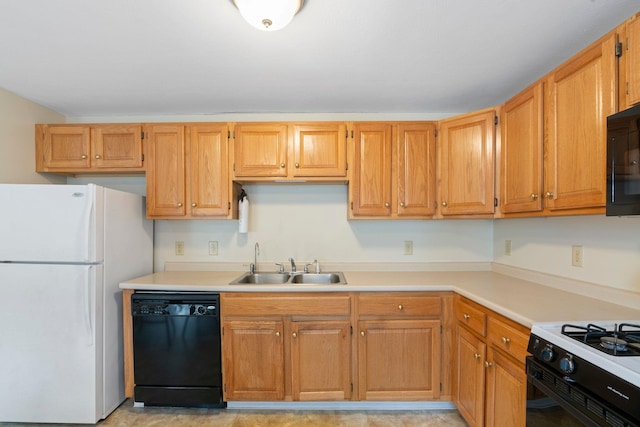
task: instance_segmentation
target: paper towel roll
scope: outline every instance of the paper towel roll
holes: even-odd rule
[[[249,209],[249,201],[247,197],[243,197],[239,202],[239,233],[248,233]]]

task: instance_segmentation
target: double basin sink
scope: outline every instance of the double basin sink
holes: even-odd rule
[[[242,284],[263,284],[267,285],[272,284],[305,284],[310,285],[333,284],[346,284],[347,282],[342,272],[320,273],[289,273],[265,272],[263,273],[246,273],[236,279],[230,283],[231,285]]]

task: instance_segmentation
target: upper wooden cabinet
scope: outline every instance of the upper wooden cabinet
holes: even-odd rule
[[[353,124],[352,168],[349,186],[350,194],[349,218],[429,218],[435,214],[435,124],[428,122],[385,123],[381,122],[362,122]]]
[[[538,212],[542,210],[543,170],[543,82],[538,82],[505,103],[502,109],[501,118],[501,133],[500,162],[501,166],[500,179],[500,205],[502,213],[527,212]]]
[[[143,161],[143,139],[142,126],[137,124],[116,124],[112,125],[36,125],[36,172],[77,173],[126,172],[129,173],[144,172]]]
[[[622,30],[626,32],[626,40],[624,52],[622,57],[625,58],[626,68],[621,70],[626,76],[625,84],[626,90],[626,105],[622,104],[620,110],[626,107],[640,103],[640,14],[633,17],[626,22],[626,27]]]
[[[228,143],[228,129],[226,123],[221,124],[167,125],[152,125],[147,127],[148,140],[147,197],[147,217],[152,218],[174,219],[197,218],[226,218],[232,215],[230,197],[232,193],[227,169],[228,161],[227,149]]]
[[[440,121],[439,126],[439,196],[440,212],[443,216],[458,215],[484,215],[492,218],[494,210],[494,162],[496,115],[495,109],[488,109]]]
[[[323,122],[309,123],[244,123],[236,124],[233,130],[234,141],[233,168],[234,179],[241,181],[306,180],[316,181],[337,180],[344,181],[346,177],[346,149],[347,131],[345,123]]]
[[[615,112],[617,93],[616,66],[617,61],[615,53],[616,33],[612,32],[577,55],[549,74],[545,81],[545,115],[546,129],[544,179],[545,208],[555,214],[573,210],[603,207],[595,212],[604,212],[606,196],[606,117]]]

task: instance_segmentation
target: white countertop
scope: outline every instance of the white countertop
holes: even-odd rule
[[[119,288],[146,291],[198,291],[221,292],[331,292],[402,291],[452,291],[469,298],[527,327],[540,322],[564,322],[586,320],[640,319],[640,310],[611,303],[491,271],[419,271],[403,272],[381,271],[343,271],[348,283],[344,285],[302,285],[298,284],[272,285],[228,285],[243,273],[238,271],[164,271],[122,282]]]

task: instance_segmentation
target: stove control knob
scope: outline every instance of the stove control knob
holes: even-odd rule
[[[559,362],[559,367],[562,372],[566,374],[570,374],[574,372],[575,370],[575,365],[573,360],[573,356],[571,354],[567,354],[567,356],[562,358]]]
[[[555,356],[555,354],[551,345],[547,345],[541,352],[540,354],[540,358],[544,361],[546,362],[550,362],[554,360]]]

